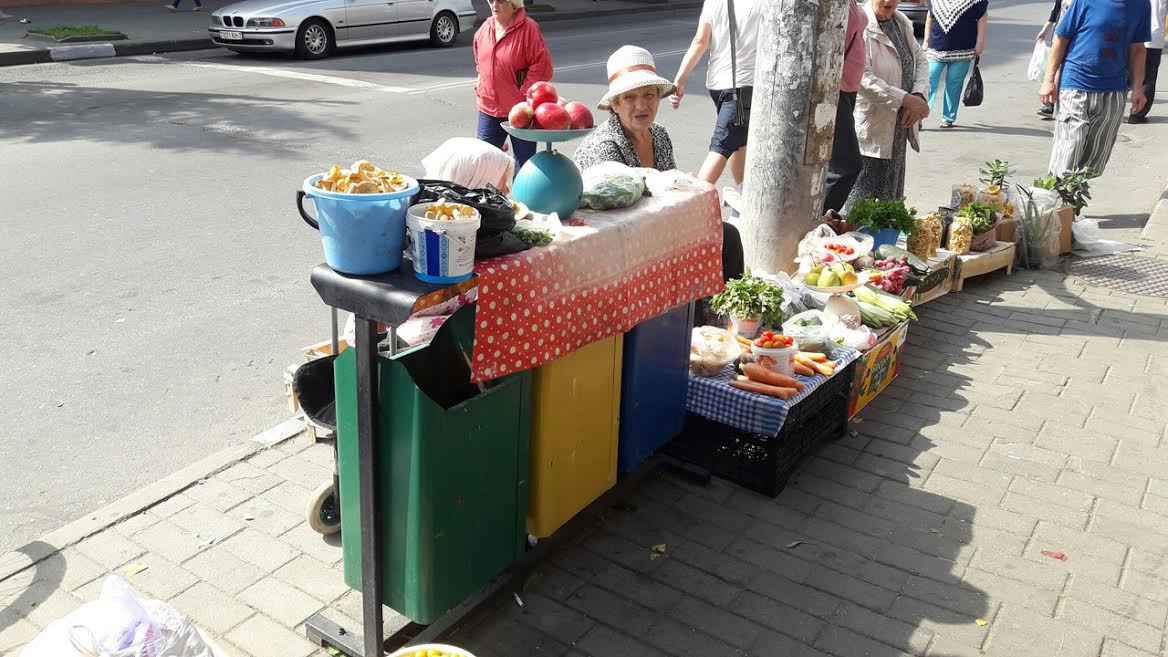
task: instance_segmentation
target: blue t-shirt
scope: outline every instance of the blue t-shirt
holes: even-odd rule
[[[1126,91],[1129,87],[1127,66],[1130,45],[1150,40],[1150,3],[1146,0],[1073,0],[1065,11],[1056,28],[1056,35],[1070,41],[1062,70],[1060,88],[1092,92]]]
[[[978,21],[986,14],[988,7],[988,0],[981,0],[973,5],[960,16],[947,33],[943,31],[935,16],[933,16],[928,42],[930,49],[939,52],[973,51],[976,45]]]

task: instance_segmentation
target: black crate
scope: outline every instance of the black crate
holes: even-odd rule
[[[786,419],[777,436],[769,436],[743,431],[688,412],[685,431],[665,448],[665,453],[699,468],[760,493],[775,497],[782,491],[788,479],[804,458],[822,442],[842,437],[847,431],[848,405],[856,363],[854,362],[838,372],[805,398],[790,408]]]

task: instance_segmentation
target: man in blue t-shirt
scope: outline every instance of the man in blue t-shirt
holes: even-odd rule
[[[1145,42],[1150,39],[1150,5],[1148,0],[1072,0],[1057,25],[1040,97],[1045,104],[1058,100],[1057,120],[1049,170],[1058,175],[1083,166],[1091,166],[1093,178],[1099,176],[1105,168],[1126,109],[1127,93],[1131,90],[1131,113],[1139,112],[1146,103],[1143,87],[1145,59]]]

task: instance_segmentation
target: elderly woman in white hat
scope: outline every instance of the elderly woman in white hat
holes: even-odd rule
[[[616,161],[631,167],[649,168],[664,171],[676,168],[671,140],[665,128],[655,123],[660,101],[674,92],[674,84],[658,75],[652,55],[643,48],[625,45],[610,56],[607,67],[609,89],[598,105],[598,109],[612,111],[612,116],[585,138],[572,156],[581,171],[601,162]],[[724,279],[739,278],[744,274],[744,256],[740,234],[732,224],[723,223],[722,263]]]
[[[664,171],[675,168],[672,144],[667,131],[655,122],[661,99],[672,93],[675,85],[657,74],[653,56],[643,48],[625,45],[609,56],[607,67],[609,89],[597,106],[599,110],[611,110],[612,116],[593,131],[575,151],[574,160],[581,171],[603,161],[617,161],[633,167],[651,168]]]

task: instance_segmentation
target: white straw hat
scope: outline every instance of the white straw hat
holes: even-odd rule
[[[658,86],[663,97],[673,93],[675,87],[673,83],[657,74],[653,56],[644,48],[628,45],[624,45],[611,55],[607,63],[608,78],[610,85],[606,94],[596,106],[601,110],[609,110],[613,99],[629,91],[648,86]]]

